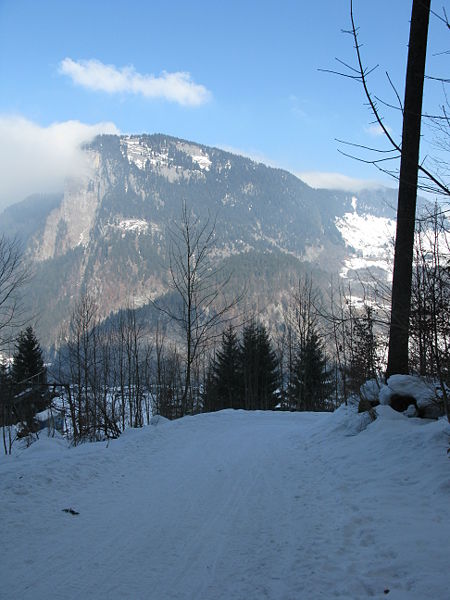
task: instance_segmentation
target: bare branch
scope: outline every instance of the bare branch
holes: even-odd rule
[[[30,277],[30,272],[24,262],[21,246],[17,239],[10,240],[3,234],[0,238],[0,348],[4,347],[14,339],[14,329],[21,327],[25,324],[24,309],[22,302],[22,289],[28,281]]]

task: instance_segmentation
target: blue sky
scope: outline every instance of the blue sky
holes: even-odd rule
[[[239,152],[298,174],[309,173],[310,181],[318,186],[339,181],[339,175],[365,180],[388,181],[372,167],[339,155],[335,137],[370,146],[380,141],[358,85],[351,80],[320,72],[319,68],[339,68],[335,56],[354,64],[351,38],[340,31],[349,27],[349,0],[277,0],[204,1],[112,0],[0,0],[0,157],[7,175],[0,187],[0,206],[17,199],[32,188],[42,192],[61,186],[61,177],[77,163],[76,145],[101,130],[125,133],[164,133]],[[387,102],[395,102],[394,94],[387,84],[386,69],[402,95],[409,33],[410,0],[353,0],[367,66],[380,65],[370,80],[374,90]],[[431,18],[428,70],[433,75],[448,75],[448,55],[437,55],[448,49],[448,32],[437,19]],[[427,83],[426,107],[435,111],[443,95],[438,85]],[[400,134],[398,112],[386,110],[385,121],[395,134]]]

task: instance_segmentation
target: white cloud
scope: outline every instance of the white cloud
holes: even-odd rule
[[[139,94],[147,98],[160,98],[186,106],[197,106],[205,103],[210,99],[211,93],[202,85],[194,83],[189,72],[180,72],[168,73],[164,71],[158,78],[153,75],[144,75],[137,72],[133,66],[118,68],[113,65],[106,65],[96,59],[75,61],[70,58],[65,58],[60,64],[60,73],[69,76],[75,84],[93,90],[106,92],[111,94],[122,93]]]
[[[384,136],[386,134],[385,133],[382,128],[378,123],[374,123],[369,126],[365,128],[366,133],[376,137]],[[386,125],[385,124],[386,129],[389,133],[393,133],[390,127]]]
[[[0,115],[0,162],[2,166],[2,176],[0,180],[0,210],[13,203],[21,200],[30,194],[62,191],[65,177],[74,176],[88,168],[86,157],[81,150],[81,146],[101,133],[119,133],[114,123],[100,123],[89,125],[76,121],[69,121],[52,124],[45,128],[20,116]]]
[[[310,186],[314,188],[320,188],[335,189],[352,192],[358,192],[364,189],[373,189],[382,187],[382,183],[371,180],[357,179],[339,173],[331,172],[313,172],[305,172],[295,173],[298,177]]]

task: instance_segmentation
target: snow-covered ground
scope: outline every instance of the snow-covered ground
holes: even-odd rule
[[[0,459],[0,597],[5,599],[260,600],[290,600],[387,598],[409,600],[447,600],[450,588],[449,549],[450,464],[446,452],[449,442],[449,428],[444,420],[429,422],[404,417],[387,406],[378,406],[378,419],[368,425],[368,414],[358,415],[355,408],[342,407],[332,414],[225,411],[168,422],[163,420],[143,429],[127,431],[119,440],[68,448],[63,440],[44,437],[30,448]],[[80,514],[62,512],[70,508]]]

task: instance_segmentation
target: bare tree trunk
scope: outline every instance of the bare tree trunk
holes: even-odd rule
[[[411,289],[416,205],[418,174],[422,104],[430,5],[430,0],[413,0],[410,33],[405,92],[400,173],[397,215],[397,228],[395,248],[392,293],[391,322],[390,327],[388,361],[386,377],[395,373],[408,374],[409,319],[411,306]]]

